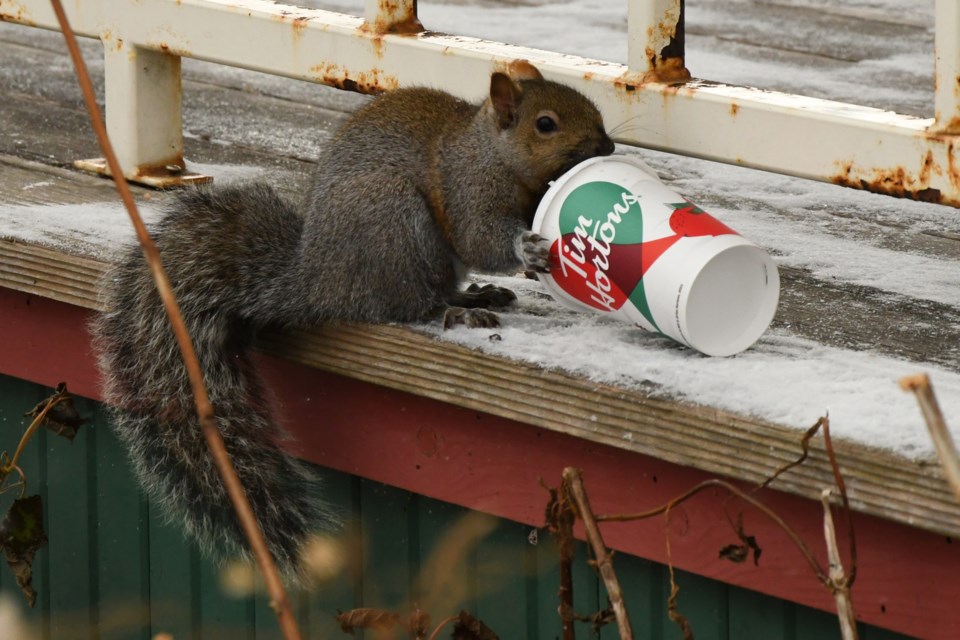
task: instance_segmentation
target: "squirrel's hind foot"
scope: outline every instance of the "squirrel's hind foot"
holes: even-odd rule
[[[487,309],[477,308],[450,307],[444,312],[443,325],[444,330],[450,329],[458,325],[464,325],[469,328],[496,328],[500,326],[499,316],[495,313]]]

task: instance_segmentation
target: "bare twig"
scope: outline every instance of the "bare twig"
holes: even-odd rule
[[[840,494],[847,525],[847,535],[850,560],[846,580],[848,588],[852,586],[856,578],[858,565],[856,539],[852,521],[851,512],[845,482],[838,465],[832,443],[830,431],[829,417],[825,417],[822,422],[825,447],[834,477],[835,484]]]
[[[696,485],[683,494],[664,505],[648,511],[633,514],[601,515],[596,516],[596,522],[621,522],[651,518],[663,514],[701,492],[712,487],[718,487],[726,490],[743,500],[765,515],[782,529],[794,543],[808,563],[821,583],[827,586],[829,579],[828,575],[806,544],[792,528],[772,510],[761,502],[737,487],[725,481],[717,479],[708,479]]]
[[[916,396],[947,478],[958,500],[960,500],[960,457],[941,411],[928,376],[923,374],[905,377],[900,380],[901,387],[905,390],[912,391]]]
[[[430,634],[429,640],[437,640],[438,637],[443,628],[452,622],[458,621],[460,617],[459,615],[455,615],[447,618],[442,621],[435,627],[434,631]]]
[[[822,416],[818,421],[805,432],[800,442],[802,453],[798,459],[785,464],[779,468],[769,477],[757,486],[754,490],[754,492],[767,487],[782,474],[791,469],[803,463],[807,458],[809,454],[809,442],[816,433],[820,430],[827,418]]]
[[[664,530],[670,588],[670,593],[667,603],[667,611],[669,619],[677,625],[682,634],[684,640],[693,640],[693,636],[692,629],[688,620],[684,615],[679,612],[677,605],[677,600],[679,593],[679,587],[676,581],[674,566],[672,560],[672,549],[669,532],[669,527],[670,507],[668,506],[664,511]]]
[[[202,431],[255,558],[263,573],[279,624],[286,640],[299,640],[300,634],[278,572],[225,447],[216,423],[213,410],[202,377],[201,369],[169,280],[161,264],[158,250],[147,232],[106,132],[91,83],[74,34],[67,19],[60,0],[51,0],[75,68],[93,127],[120,196],[129,214],[174,332],[189,376]]]
[[[633,634],[623,597],[612,563],[612,555],[607,549],[605,545],[585,491],[580,470],[568,467],[563,470],[563,477],[564,483],[576,504],[578,513],[584,524],[587,537],[594,551],[598,570],[604,582],[617,623],[620,640],[633,640]]]
[[[27,444],[40,426],[42,425],[48,413],[56,406],[60,403],[66,400],[69,396],[65,388],[62,390],[58,389],[56,393],[47,401],[44,407],[35,417],[24,433],[13,456],[10,460],[5,462],[0,472],[0,487],[11,471],[17,470],[22,480],[23,474],[17,465],[19,459]]]
[[[560,586],[558,595],[560,602],[558,609],[562,624],[562,640],[575,640],[575,628],[574,621],[576,617],[573,605],[573,592],[572,565],[574,553],[574,540],[573,527],[575,519],[575,514],[569,503],[568,493],[562,487],[558,490],[546,487],[550,495],[546,516],[547,524],[553,532],[557,547],[560,563]]]
[[[831,487],[822,491],[821,497],[824,513],[824,535],[828,553],[830,586],[835,600],[843,640],[858,640],[855,614],[850,595],[850,587],[852,583],[852,578],[845,575],[838,548],[830,503]]]

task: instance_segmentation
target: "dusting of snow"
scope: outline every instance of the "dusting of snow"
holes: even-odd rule
[[[126,245],[134,240],[134,231],[123,205],[118,201],[73,204],[25,205],[0,203],[0,239],[12,239],[62,250],[69,253],[77,253],[106,261],[116,258]],[[151,204],[140,203],[137,208],[148,225],[159,218],[160,211]]]
[[[895,451],[910,457],[925,457],[933,450],[914,396],[899,390],[898,379],[923,371],[929,373],[946,416],[960,416],[960,373],[876,354],[827,347],[780,330],[770,331],[748,351],[729,358],[708,358],[656,334],[601,316],[570,311],[549,299],[538,283],[518,278],[490,277],[481,279],[519,292],[518,309],[501,314],[502,326],[494,330],[456,328],[445,332],[433,323],[419,328],[439,338],[495,355],[582,376],[596,382],[649,391],[653,384],[657,394],[801,429],[811,426],[820,416],[830,413],[832,435]],[[960,439],[960,424],[953,420],[954,437]],[[501,340],[489,340],[491,333],[499,334]]]

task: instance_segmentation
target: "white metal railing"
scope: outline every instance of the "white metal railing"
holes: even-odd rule
[[[68,4],[67,13],[77,33],[102,40],[106,54],[106,122],[127,176],[156,185],[185,178],[168,172],[169,165],[183,166],[180,106],[180,56],[184,56],[367,92],[419,84],[439,86],[470,100],[484,94],[490,72],[517,58],[529,59],[549,78],[574,86],[595,100],[608,122],[643,121],[644,127],[631,129],[616,138],[619,142],[842,184],[862,189],[960,206],[960,161],[957,157],[960,127],[960,3],[956,0],[936,0],[936,72],[935,119],[923,119],[862,106],[690,79],[683,63],[682,0],[628,0],[628,65],[622,65],[504,44],[422,31],[416,17],[416,0],[366,0],[364,17],[290,7],[263,0],[84,0]],[[0,0],[0,20],[56,30],[56,21],[47,0]]]

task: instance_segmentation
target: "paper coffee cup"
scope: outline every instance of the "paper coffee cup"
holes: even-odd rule
[[[555,299],[577,310],[600,312],[669,337],[709,356],[729,356],[747,349],[768,329],[779,301],[779,275],[774,262],[767,253],[660,182],[652,170],[640,161],[624,155],[590,158],[571,169],[553,183],[538,206],[532,229],[551,243],[551,273],[538,275]]]

